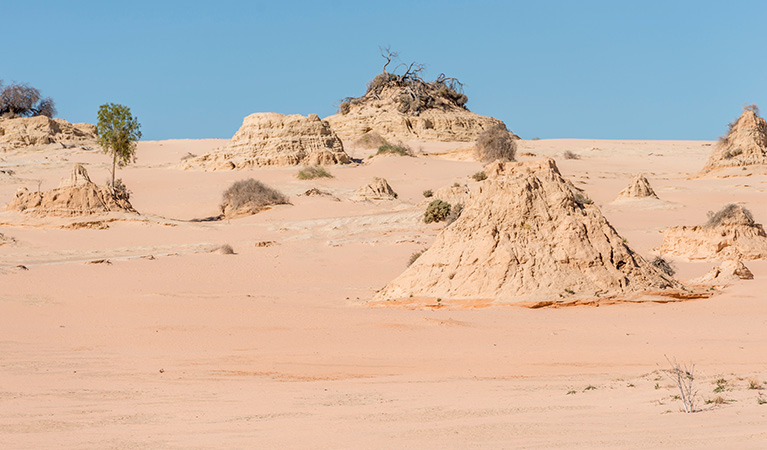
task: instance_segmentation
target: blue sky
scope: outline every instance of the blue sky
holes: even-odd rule
[[[74,122],[95,122],[98,105],[111,101],[129,106],[141,122],[144,139],[231,137],[247,114],[261,112],[334,114],[340,98],[364,94],[365,83],[379,73],[383,63],[377,47],[390,45],[404,60],[426,63],[430,79],[443,72],[464,81],[471,111],[504,119],[509,129],[525,138],[716,139],[747,103],[758,103],[767,111],[766,1],[754,1],[464,1],[299,1],[291,2],[225,1],[0,1],[5,40],[0,58],[0,80],[27,82],[57,102],[58,116]]]

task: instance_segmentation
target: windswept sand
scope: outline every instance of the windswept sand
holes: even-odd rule
[[[469,309],[371,307],[371,297],[404,270],[411,254],[432,244],[442,225],[423,225],[424,190],[459,184],[477,185],[469,176],[483,167],[467,156],[466,143],[410,143],[422,156],[367,158],[373,151],[346,146],[349,156],[366,161],[362,166],[328,166],[335,179],[297,181],[297,167],[211,172],[178,169],[180,158],[189,152],[200,155],[224,144],[225,140],[141,141],[137,163],[117,173],[133,193],[130,203],[143,215],[107,222],[108,229],[61,229],[65,219],[28,220],[14,212],[0,212],[0,272],[0,447],[12,449],[366,448],[767,449],[767,403],[767,392],[767,261],[747,261],[755,279],[739,281],[711,298],[678,303],[644,303],[534,310],[517,307]],[[727,203],[744,202],[759,223],[767,222],[767,175],[690,179],[704,166],[713,142],[659,141],[542,140],[521,142],[519,152],[555,158],[563,175],[586,192],[632,248],[649,259],[670,225],[696,225]],[[107,157],[95,151],[63,149],[56,151],[0,154],[0,170],[13,169],[13,176],[0,176],[0,203],[8,203],[18,187],[54,189],[76,162],[85,164],[94,183],[108,179]],[[290,195],[291,202],[249,217],[219,222],[191,222],[219,214],[220,195],[233,181],[253,177]],[[664,370],[668,365],[664,355],[697,365],[700,412],[686,415]],[[665,207],[611,203],[636,173],[645,173]],[[375,177],[384,177],[398,195],[397,200],[351,201],[354,191]],[[675,261],[682,282],[703,275],[718,263]],[[297,195],[315,186],[338,197]],[[235,255],[210,252],[221,244],[231,244]],[[718,378],[728,380],[725,392],[713,393]],[[564,160],[566,149],[581,155],[581,160]],[[729,402],[719,405],[703,403],[719,396]],[[747,389],[752,378],[764,389]]]

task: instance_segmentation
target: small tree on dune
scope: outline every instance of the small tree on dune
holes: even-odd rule
[[[0,79],[0,118],[8,118],[42,116],[53,117],[56,113],[55,103],[50,97],[42,98],[39,90],[23,83],[13,83],[7,86],[3,87],[3,83]]]
[[[136,160],[135,154],[138,141],[141,137],[140,124],[132,114],[127,106],[111,103],[99,106],[97,127],[98,141],[104,152],[112,156],[113,162],[111,173],[111,187],[114,195],[115,189],[115,173],[117,166],[122,167]]]

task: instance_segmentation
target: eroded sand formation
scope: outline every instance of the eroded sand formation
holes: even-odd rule
[[[99,186],[91,181],[85,168],[78,163],[74,168],[70,178],[63,180],[58,188],[43,192],[31,192],[25,187],[19,188],[7,209],[19,211],[31,215],[40,217],[49,216],[60,216],[64,217],[102,214],[112,212],[123,212],[136,213],[126,196],[122,195],[119,191],[115,196],[108,186]]]
[[[727,285],[740,280],[752,280],[754,277],[753,273],[747,268],[741,260],[726,260],[718,266],[714,267],[707,273],[700,277],[690,281],[691,284],[711,285],[720,286]]]
[[[363,200],[391,200],[396,199],[398,195],[390,186],[386,179],[378,177],[375,177],[371,182],[366,185],[359,188],[353,196],[353,199],[358,201]]]
[[[627,187],[620,192],[616,201],[622,201],[634,199],[645,199],[649,198],[654,199],[658,199],[657,195],[654,191],[646,177],[642,174],[637,174],[632,180]]]
[[[717,144],[701,172],[706,173],[726,168],[756,165],[767,165],[767,123],[764,118],[758,116],[755,108],[746,108],[737,121],[731,124],[728,134]]]
[[[535,306],[596,301],[615,298],[626,299],[649,293],[657,294],[678,295],[682,285],[658,270],[633,251],[606,220],[598,208],[589,202],[583,193],[562,177],[553,159],[531,162],[495,162],[484,168],[488,177],[471,196],[459,218],[440,233],[434,244],[403,273],[376,295],[376,301],[416,298],[451,300],[474,300]]]
[[[275,113],[257,113],[246,116],[241,127],[227,145],[210,153],[182,161],[183,168],[203,168],[209,170],[232,170],[264,166],[321,165],[349,163],[351,159],[345,152],[341,141],[328,125],[315,114],[304,116],[296,114],[290,115]]]
[[[96,145],[96,126],[86,123],[77,123],[73,124],[63,119],[54,119],[44,116],[26,118],[0,119],[0,152],[5,152],[25,148],[45,147],[51,144],[57,144],[67,146],[91,146]]]
[[[737,259],[754,260],[767,258],[767,235],[761,224],[756,223],[749,212],[743,207],[736,205],[729,205],[717,214],[727,211],[720,220],[710,219],[708,224],[697,226],[677,226],[667,229],[664,233],[664,239],[660,247],[655,250],[661,254],[665,254],[687,258],[691,260],[718,260]]]

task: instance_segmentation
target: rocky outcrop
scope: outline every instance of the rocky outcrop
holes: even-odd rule
[[[208,154],[184,160],[181,164],[185,168],[203,168],[209,170],[233,170],[264,166],[320,165],[332,164],[341,164],[350,162],[350,158],[345,152],[341,141],[331,129],[329,125],[314,114],[305,117],[300,115],[285,115],[277,113],[257,113],[246,116],[241,127],[227,145]]]
[[[658,199],[657,195],[654,191],[646,177],[642,174],[637,174],[632,180],[627,187],[622,190],[619,194],[617,200],[644,199],[649,198]]]
[[[125,212],[136,213],[129,201],[127,194],[118,191],[114,196],[109,186],[98,186],[91,181],[85,168],[78,164],[74,168],[70,177],[62,181],[59,188],[43,192],[31,192],[25,187],[19,188],[7,209],[19,211],[25,214],[41,217],[46,216],[60,216],[64,217],[94,215],[115,212]]]
[[[403,273],[375,296],[377,301],[424,299],[433,303],[434,299],[447,300],[469,300],[537,306],[633,298],[646,294],[679,295],[682,285],[663,273],[634,252],[582,192],[561,176],[553,159],[530,162],[495,162],[484,168],[488,177],[471,195],[460,216],[439,234],[434,244]]]
[[[692,260],[715,260],[742,259],[746,260],[767,259],[767,235],[761,224],[755,223],[749,212],[740,206],[730,205],[711,218],[707,224],[699,226],[676,226],[665,230],[662,245],[655,250],[660,253],[682,257]]]
[[[691,284],[707,285],[722,286],[730,284],[739,280],[750,280],[754,278],[753,273],[745,266],[741,260],[726,260],[721,265],[714,267],[707,273],[700,277],[690,281]]]
[[[399,100],[402,96],[404,88],[398,87],[386,87],[379,93],[372,91],[350,103],[346,112],[324,118],[343,141],[348,142],[360,139],[367,133],[375,133],[391,142],[413,140],[474,142],[484,130],[504,122],[491,117],[481,116],[449,102],[440,102],[437,106],[425,109],[416,114],[401,112]]]
[[[747,108],[737,120],[731,125],[728,133],[717,145],[703,168],[702,173],[706,173],[726,168],[733,167],[756,165],[767,165],[767,121],[757,115],[755,108]]]
[[[452,205],[465,204],[468,200],[470,196],[470,191],[467,185],[455,185],[445,186],[436,190],[431,198],[426,199],[430,201],[439,199]]]
[[[355,193],[352,200],[362,201],[365,200],[392,200],[397,198],[397,193],[395,192],[384,178],[375,177],[370,183],[359,188]]]
[[[72,124],[62,119],[54,119],[44,116],[26,118],[0,119],[0,153],[18,149],[43,147],[55,144],[66,146],[95,146],[97,138],[96,128],[93,124],[81,123]]]

